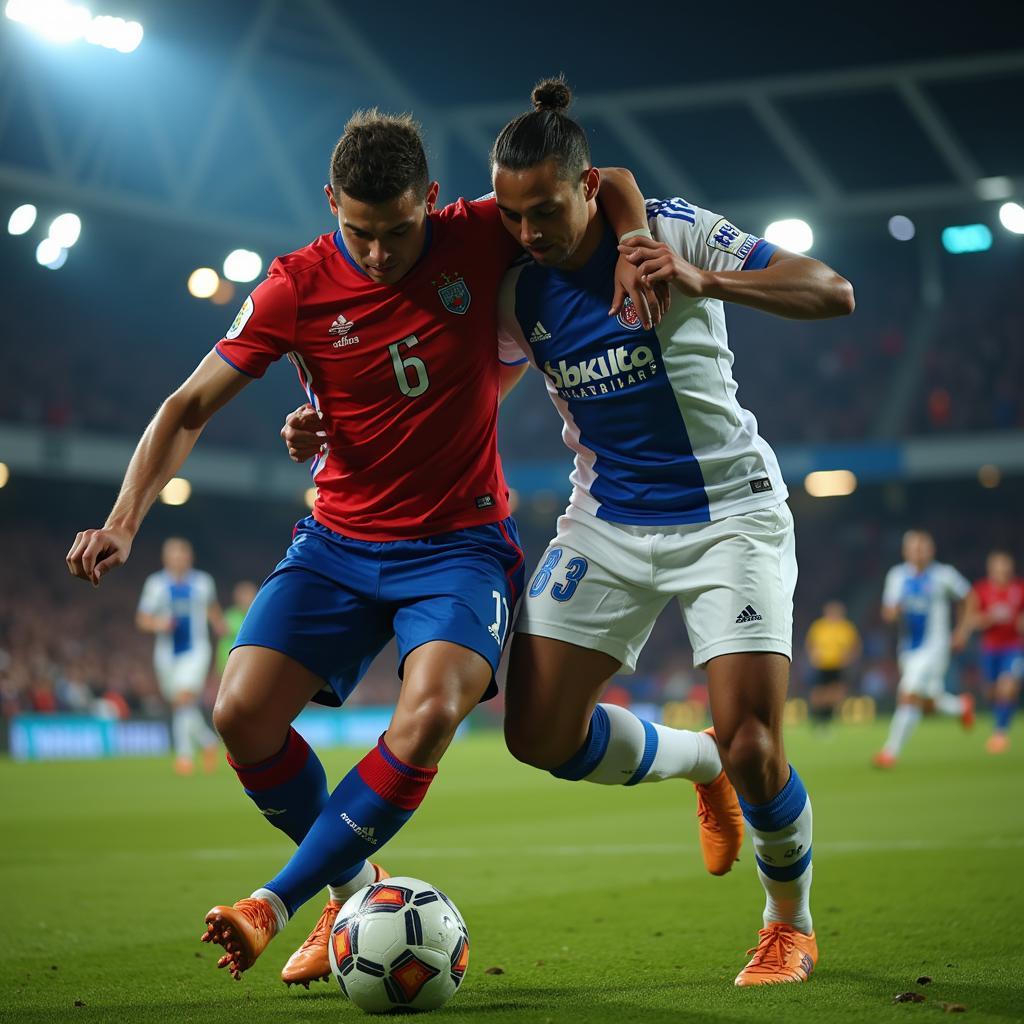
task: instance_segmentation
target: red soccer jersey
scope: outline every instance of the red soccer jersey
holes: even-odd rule
[[[260,378],[271,362],[288,355],[313,406],[322,412],[329,450],[313,464],[318,493],[312,515],[327,528],[358,539],[381,541],[415,538],[493,522],[509,516],[507,491],[497,451],[496,432],[499,378],[496,326],[497,293],[503,274],[521,249],[503,227],[494,201],[459,201],[429,216],[426,247],[418,263],[394,286],[374,282],[351,260],[339,232],[324,235],[304,248],[275,260],[215,350],[240,372]]]
[[[1015,579],[1004,585],[998,585],[987,579],[983,579],[975,583],[973,589],[977,598],[980,611],[993,617],[995,622],[983,632],[981,642],[983,650],[1004,650],[1018,648],[1024,645],[1024,639],[1017,629],[1017,623],[1024,612],[1024,580]]]

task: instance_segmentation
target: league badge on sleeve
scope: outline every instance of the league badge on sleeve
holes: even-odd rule
[[[239,336],[254,311],[254,306],[251,294],[243,303],[231,325],[225,335],[225,339],[233,339]]]
[[[437,280],[432,282],[438,289],[438,294],[445,309],[454,314],[463,315],[468,312],[471,301],[471,295],[466,283],[460,274],[441,273],[441,279],[443,283],[439,288]]]

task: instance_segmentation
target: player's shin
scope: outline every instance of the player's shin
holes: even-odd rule
[[[759,877],[766,894],[764,917],[765,926],[775,922],[787,924],[809,935],[813,930],[809,899],[812,871],[812,812],[809,797],[797,772],[790,765],[790,777],[783,789],[768,803],[756,805],[740,799],[740,803],[753,840]]]
[[[585,781],[607,785],[632,785],[642,782],[653,782],[671,778],[683,778],[700,783],[712,782],[721,772],[722,766],[715,740],[706,733],[675,729],[641,719],[626,709],[615,705],[598,704],[593,713],[586,741],[571,759],[551,772],[557,777],[574,781]]]
[[[290,915],[332,879],[336,879],[374,854],[400,830],[422,801],[438,769],[414,766],[402,762],[388,749],[382,737],[378,744],[347,774],[327,800],[322,810],[289,862],[279,874],[267,884],[266,889],[276,894]]]

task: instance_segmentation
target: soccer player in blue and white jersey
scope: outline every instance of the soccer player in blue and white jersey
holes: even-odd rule
[[[890,569],[885,580],[881,613],[884,621],[900,624],[900,637],[898,701],[885,745],[874,758],[875,766],[886,768],[892,767],[923,714],[933,712],[960,717],[965,728],[971,728],[974,720],[974,700],[970,693],[956,695],[946,691],[945,678],[949,662],[953,633],[950,622],[950,603],[958,601],[961,621],[966,611],[965,600],[972,587],[953,566],[935,561],[935,544],[930,534],[922,530],[909,530],[904,536],[902,546],[903,562]]]
[[[224,633],[225,627],[212,576],[193,567],[193,548],[187,540],[171,537],[164,542],[162,550],[163,569],[149,576],[145,582],[137,610],[136,623],[140,630],[155,634],[154,666],[161,693],[172,709],[172,736],[175,755],[175,770],[180,774],[191,774],[196,747],[203,751],[204,766],[209,772],[214,767],[218,742],[216,736],[203,717],[199,702],[210,669],[212,654],[209,631],[211,625],[218,636]]]
[[[506,737],[514,756],[565,779],[627,785],[682,775],[717,758],[686,734],[641,721],[626,710],[597,702],[612,675],[631,672],[660,612],[670,600],[678,600],[699,666],[706,666],[720,760],[739,794],[767,899],[757,949],[735,983],[745,985],[807,980],[818,957],[808,899],[811,876],[811,808],[804,785],[783,752],[782,717],[791,660],[792,600],[797,571],[787,492],[773,452],[759,436],[754,417],[737,403],[723,304],[734,301],[787,318],[815,319],[851,313],[854,295],[849,282],[818,261],[788,253],[681,199],[648,202],[649,232],[616,240],[594,201],[600,183],[582,129],[564,113],[571,99],[565,83],[556,79],[534,89],[534,110],[510,122],[498,137],[492,156],[495,194],[506,225],[533,258],[508,273],[499,310],[503,360],[537,366],[563,422],[563,439],[575,453],[572,498],[523,600],[509,664]],[[612,308],[613,269],[621,251],[631,257],[648,283],[670,282],[676,293],[660,324],[647,330],[633,307]]]

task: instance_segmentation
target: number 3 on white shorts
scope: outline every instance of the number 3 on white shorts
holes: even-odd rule
[[[565,565],[565,582],[556,584],[551,588],[551,595],[554,600],[565,603],[572,598],[579,583],[584,577],[589,567],[587,560],[581,557],[572,557]],[[539,597],[547,587],[563,553],[561,548],[552,548],[535,576],[529,591],[529,598]]]
[[[416,397],[424,393],[429,388],[429,381],[426,367],[423,361],[415,356],[409,356],[403,360],[401,351],[402,347],[411,348],[419,344],[419,339],[413,334],[399,341],[388,346],[399,388],[402,394],[408,397]]]

